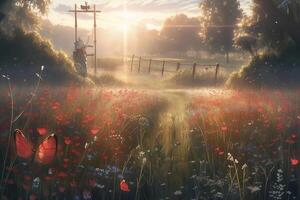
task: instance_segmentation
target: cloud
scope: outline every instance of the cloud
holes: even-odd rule
[[[63,4],[58,4],[57,6],[53,8],[53,10],[60,13],[65,13],[69,11],[67,10],[71,10],[73,7],[69,5]]]
[[[68,12],[70,10],[74,10],[74,7],[71,6],[66,4],[59,4],[53,8],[53,11],[58,12],[60,14],[69,15],[74,16],[74,13]],[[82,13],[78,13],[78,19],[85,20],[89,20],[93,19],[93,18],[92,14]]]
[[[121,1],[119,0],[107,0],[103,3],[96,5],[105,12],[118,11],[123,10],[124,6],[125,6],[126,6],[127,10],[133,11],[148,12],[169,12],[184,11],[188,12],[191,11],[195,12],[195,8],[198,8],[199,0],[186,0],[182,1],[174,0],[143,0],[145,1],[137,0],[132,0],[127,2],[126,5]]]

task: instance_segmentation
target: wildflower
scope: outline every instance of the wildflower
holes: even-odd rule
[[[97,184],[96,183],[96,187],[102,189],[106,188],[105,187],[105,185]]]
[[[299,160],[294,158],[291,158],[290,161],[292,166],[297,166],[299,164]]]
[[[248,186],[247,188],[249,189],[251,193],[253,193],[257,192],[261,190],[261,188],[257,186]]]
[[[226,132],[228,130],[227,125],[226,127],[225,125],[221,127],[221,131],[224,132]]]
[[[229,153],[226,155],[228,155],[227,158],[227,160],[234,162],[234,160],[233,156]]]
[[[86,200],[90,200],[91,198],[91,192],[88,190],[84,190],[82,194],[83,194],[83,199]]]
[[[71,144],[71,140],[70,137],[64,137],[64,142],[66,145],[70,145]]]
[[[32,187],[37,189],[38,187],[39,189],[40,183],[41,181],[39,177],[37,177],[33,180]]]
[[[146,164],[147,159],[144,157],[142,160],[143,165]]]
[[[174,196],[175,195],[177,196],[182,195],[182,191],[178,190],[174,192]]]
[[[60,103],[58,102],[54,102],[51,107],[53,110],[58,110],[60,107]]]
[[[248,167],[246,163],[242,166],[242,170],[246,169]]]
[[[42,78],[40,74],[36,73],[36,76],[40,79],[42,80]]]
[[[93,136],[97,135],[97,134],[100,130],[100,128],[96,126],[94,127],[90,130],[90,132]]]
[[[129,187],[124,178],[120,183],[120,190],[124,192],[130,192]]]
[[[47,133],[47,129],[45,128],[37,128],[37,132],[42,136],[46,135]]]

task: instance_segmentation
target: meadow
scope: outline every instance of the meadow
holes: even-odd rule
[[[300,117],[299,90],[287,91],[280,90],[274,91],[235,91],[221,88],[181,89],[149,89],[94,87],[52,87],[44,85],[39,76],[37,86],[28,88],[14,85],[4,76],[0,102],[1,163],[1,199],[135,199],[239,199],[243,200],[260,199],[299,199],[299,133]],[[52,134],[57,137],[57,147],[55,157],[46,163],[38,162],[35,153],[39,151],[38,146]],[[22,152],[18,152],[16,138],[16,128],[23,133],[26,143],[31,143],[35,152],[28,157],[22,156]]]

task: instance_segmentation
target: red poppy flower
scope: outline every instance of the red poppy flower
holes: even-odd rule
[[[43,136],[47,134],[47,132],[48,132],[46,128],[37,128],[37,133],[38,131],[39,135]]]
[[[226,127],[225,125],[221,127],[221,131],[226,132],[228,130],[227,125]]]
[[[33,178],[31,176],[27,175],[25,175],[24,178],[25,181],[29,181]]]
[[[64,172],[59,172],[57,176],[61,178],[63,178],[67,177],[67,174]]]
[[[71,144],[71,140],[70,137],[64,137],[64,142],[66,145],[70,145]]]
[[[100,128],[96,126],[94,127],[90,130],[90,133],[95,136],[96,134],[97,136],[97,134],[100,130]]]
[[[291,158],[290,161],[292,166],[297,166],[299,164],[299,160],[295,158]]]
[[[52,104],[51,108],[54,110],[56,110],[60,108],[60,103],[58,102],[56,102]]]
[[[120,183],[120,190],[124,192],[130,192],[129,187],[125,180],[123,179]]]
[[[292,133],[291,138],[295,140],[296,138],[297,140],[297,134],[293,134]]]

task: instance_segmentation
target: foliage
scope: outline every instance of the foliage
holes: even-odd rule
[[[215,76],[215,67],[207,67],[197,71],[194,78],[193,78],[192,74],[192,70],[182,70],[178,72],[173,76],[170,78],[170,82],[176,84],[176,86],[195,87],[215,86],[216,85]],[[217,81],[217,85],[222,85],[225,81],[225,74],[220,72],[219,72]]]
[[[0,66],[2,74],[13,74],[13,79],[18,82],[22,82],[25,80],[31,82],[32,73],[33,74],[39,71],[40,66],[44,65],[46,66],[45,73],[45,80],[56,84],[63,83],[71,82],[75,82],[82,83],[81,78],[77,76],[72,62],[64,53],[55,51],[52,46],[49,42],[42,39],[36,32],[32,32],[26,33],[20,29],[16,29],[13,36],[8,36],[0,32],[0,59],[1,61]]]
[[[25,30],[30,30],[36,26],[38,22],[36,15],[41,14],[45,14],[51,1],[52,0],[25,0],[27,1],[19,0],[5,0],[1,2],[0,7],[0,13],[2,12],[3,16],[4,16],[2,20],[0,18],[0,24],[2,25],[0,30],[3,32],[7,32],[8,33],[14,30],[12,29],[19,28]]]
[[[248,86],[257,87],[271,86],[275,87],[290,86],[294,86],[299,84],[298,78],[294,75],[299,72],[299,61],[298,57],[300,41],[300,29],[296,28],[300,26],[299,14],[300,6],[300,2],[297,0],[278,1],[272,0],[254,0],[253,15],[250,17],[245,17],[241,27],[236,33],[235,41],[237,45],[251,53],[253,57],[252,61],[238,73],[234,73],[229,81],[229,83],[235,86],[240,86],[244,85]],[[262,55],[257,56],[257,51]]]
[[[162,30],[160,31],[160,35],[162,42],[160,49],[161,48],[165,50],[163,51],[171,51],[186,52],[187,50],[194,49],[198,49],[201,44],[201,41],[199,36],[199,32],[201,31],[199,19],[195,18],[190,18],[183,14],[180,14],[173,17],[167,18],[164,23],[163,26]]]
[[[253,56],[257,55],[256,44],[257,43],[256,38],[250,35],[241,35],[237,37],[235,41],[235,45],[236,45],[244,50],[248,51],[252,56]]]
[[[259,42],[261,48],[267,48],[274,49],[280,51],[285,49],[289,44],[292,40],[298,46],[300,39],[299,29],[295,29],[294,27],[298,27],[300,24],[299,11],[300,7],[300,3],[298,0],[286,1],[282,1],[268,0],[264,1],[260,0],[254,0],[254,6],[252,11],[253,15],[250,17],[245,16],[246,20],[244,20],[243,26],[241,27],[240,34],[236,35],[239,37],[245,35],[250,35],[253,37],[258,38]]]
[[[242,12],[240,8],[240,3],[236,0],[227,0],[223,1],[215,0],[205,0],[200,3],[200,7],[202,12],[202,18],[204,29],[204,37],[207,44],[210,49],[215,52],[216,51],[223,52],[227,53],[232,50],[233,42],[234,31],[236,27],[238,20],[241,16]]]
[[[91,81],[92,79],[94,83],[99,86],[118,87],[123,86],[126,84],[124,83],[120,80],[119,80],[114,76],[110,74],[102,74],[102,75],[95,77],[96,76],[91,76]]]
[[[299,49],[297,48],[291,48],[281,53],[263,53],[265,54],[255,56],[248,65],[245,66],[238,72],[233,73],[227,82],[227,85],[234,88],[253,87],[253,88],[268,87],[296,87],[300,84],[298,76],[300,70]]]
[[[37,72],[41,65],[46,65],[45,76],[45,80],[52,83],[58,84],[63,83],[73,82],[81,83],[85,82],[82,78],[77,75],[72,62],[63,52],[59,52],[54,49],[49,41],[44,40],[41,36],[34,31],[37,26],[39,16],[46,13],[50,0],[16,0],[10,1],[6,0],[0,4],[0,12],[2,12],[4,17],[0,21],[0,53],[1,61],[0,63],[1,73],[8,74],[14,73],[17,75],[14,78],[19,82],[31,82],[32,74]]]

